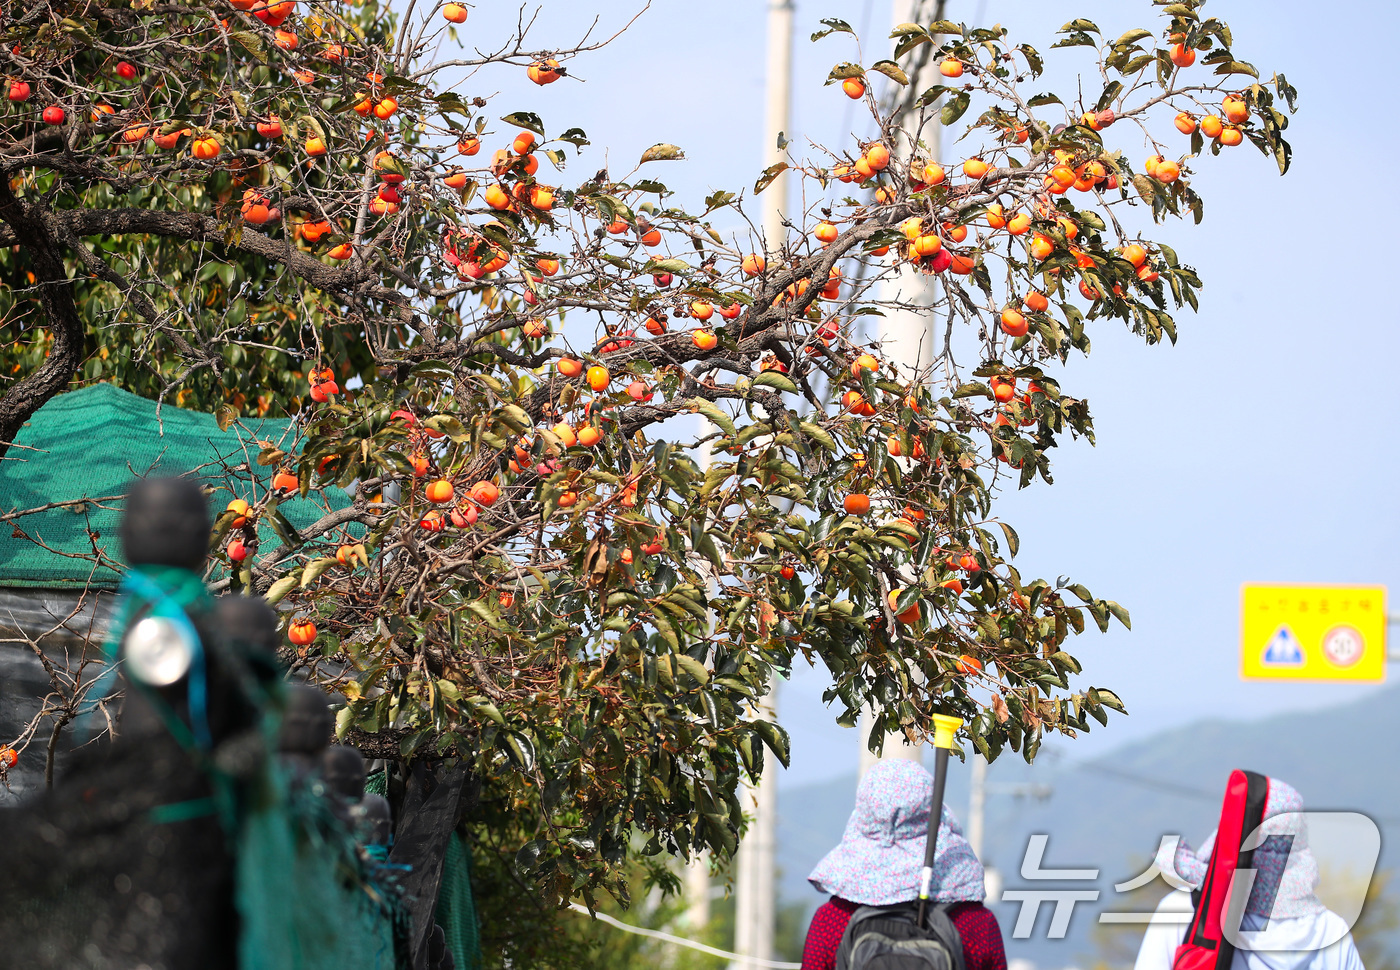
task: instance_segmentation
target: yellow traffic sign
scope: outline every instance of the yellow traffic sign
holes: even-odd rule
[[[1247,680],[1383,681],[1386,662],[1386,590],[1384,586],[1273,586],[1246,584],[1242,587],[1241,677]]]

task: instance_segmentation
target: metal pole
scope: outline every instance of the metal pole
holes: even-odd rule
[[[952,746],[955,732],[963,723],[962,719],[951,716],[935,714],[933,718],[935,723],[936,762],[924,862],[921,877],[917,926],[921,928],[925,925],[927,905],[933,897],[935,890],[931,883],[936,855],[937,838],[940,827],[946,781],[949,752]]]
[[[982,859],[985,816],[987,762],[979,753],[973,753],[972,758],[970,785],[967,838],[974,855]]]
[[[738,849],[735,900],[735,951],[741,958],[734,963],[735,970],[756,970],[761,965],[754,960],[773,961],[774,954],[775,906],[775,844],[777,805],[775,758],[767,757],[758,786],[745,788],[752,800],[754,819]],[[763,157],[764,168],[785,160],[786,152],[777,145],[780,134],[790,139],[790,115],[794,6],[792,0],[771,0],[768,11],[767,103],[765,114]],[[787,179],[781,174],[760,196],[765,251],[780,251],[786,231],[783,222],[787,201]],[[760,717],[776,720],[777,675],[770,678],[767,695],[760,707]]]

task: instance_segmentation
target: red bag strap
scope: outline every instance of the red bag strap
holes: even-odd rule
[[[1250,771],[1234,770],[1227,784],[1216,838],[1205,877],[1183,947],[1178,951],[1176,965],[1181,968],[1183,950],[1196,949],[1195,958],[1189,961],[1196,970],[1230,970],[1234,948],[1224,937],[1221,924],[1223,910],[1235,871],[1252,867],[1252,850],[1241,851],[1241,842],[1263,822],[1268,790],[1267,776]],[[1201,950],[1213,951],[1215,959],[1203,967]]]

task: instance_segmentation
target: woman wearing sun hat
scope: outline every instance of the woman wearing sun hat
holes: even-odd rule
[[[877,762],[859,784],[855,806],[840,844],[821,860],[808,878],[817,889],[833,897],[816,910],[808,931],[802,959],[802,970],[834,970],[839,944],[853,913],[862,906],[888,906],[917,901],[927,839],[934,778],[920,765],[907,759]],[[1000,930],[994,915],[982,904],[985,894],[983,870],[950,810],[944,804],[937,838],[934,871],[934,901],[948,905],[947,913],[960,937],[967,970],[1006,970],[1006,961]]]
[[[1269,777],[1263,813],[1262,840],[1254,850],[1250,866],[1256,873],[1240,926],[1250,947],[1236,946],[1229,970],[1364,970],[1347,923],[1318,899],[1315,892],[1319,879],[1318,864],[1308,844],[1302,796],[1288,784]],[[1169,846],[1160,847],[1155,864],[1169,883],[1178,888],[1162,900],[1141,944],[1134,970],[1172,970],[1178,946],[1182,944],[1194,906],[1191,891],[1200,888],[1205,880],[1216,836],[1213,832],[1196,852],[1182,839],[1169,859]]]

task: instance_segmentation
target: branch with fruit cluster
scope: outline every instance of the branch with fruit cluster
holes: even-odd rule
[[[453,62],[432,60],[439,34],[466,12],[452,3],[410,20],[397,34],[332,6],[302,18],[286,0],[211,24],[184,13],[139,56],[123,25],[148,23],[140,10],[80,25],[88,35],[117,36],[100,49],[54,19],[19,45],[26,66],[59,34],[67,45],[37,77],[47,99],[61,79],[104,104],[44,135],[9,115],[0,161],[55,239],[137,240],[121,258],[152,267],[178,242],[197,242],[213,308],[247,302],[247,329],[205,326],[187,339],[192,356],[261,344],[298,362],[295,441],[263,444],[257,460],[271,481],[221,515],[216,531],[227,588],[261,593],[284,606],[296,662],[347,697],[338,726],[359,739],[386,733],[403,757],[461,757],[512,800],[534,831],[517,860],[566,897],[615,873],[639,831],[656,851],[732,850],[741,819],[736,784],[788,750],[784,732],[754,712],[772,677],[801,659],[826,666],[843,724],[870,705],[877,729],[923,738],[935,710],[964,716],[967,744],[992,759],[1009,747],[1031,760],[1048,731],[1074,736],[1123,706],[1114,693],[1082,679],[1068,636],[1129,615],[1077,583],[1023,577],[1013,562],[1020,539],[992,510],[999,488],[1051,480],[1050,454],[1066,434],[1093,438],[1088,405],[1062,388],[1056,369],[1111,320],[1153,342],[1176,337],[1175,311],[1197,304],[1198,274],[1149,234],[1162,219],[1203,213],[1190,177],[1200,155],[1249,140],[1287,167],[1284,127],[1295,93],[1280,75],[1266,85],[1232,53],[1230,30],[1191,2],[1163,5],[1164,28],[1107,38],[1088,20],[1068,23],[1054,47],[1092,49],[1100,94],[1074,103],[1026,87],[1042,77],[1042,54],[1003,31],[942,22],[898,27],[890,59],[837,65],[828,81],[867,107],[876,139],[771,166],[748,193],[717,192],[689,211],[653,173],[684,157],[679,146],[656,144],[622,177],[602,170],[573,187],[553,183],[588,136],[524,111],[488,118],[488,101],[433,86]],[[914,304],[885,286],[912,271],[932,284],[921,311],[944,325],[935,367],[917,371],[888,358],[866,324]],[[756,239],[744,205],[778,178],[802,179],[808,209],[787,216],[803,233]],[[298,535],[277,512],[282,500],[339,487],[354,501]],[[129,295],[147,292],[146,326],[181,329],[146,274],[94,274]],[[969,119],[977,150],[956,161],[933,152],[926,126]],[[146,65],[179,45],[200,66],[177,85],[154,81]],[[226,424],[271,406],[251,387],[218,404]],[[566,79],[565,55],[537,55],[525,74],[540,86]],[[910,93],[882,112],[874,96],[876,72]],[[279,548],[259,549],[257,524],[272,523]],[[1136,136],[1151,155],[1140,169],[1128,159]],[[507,65],[523,52],[518,38],[496,48]],[[938,65],[939,84],[920,84],[918,65]],[[116,74],[92,83],[94,57]],[[839,20],[813,39],[850,33]]]

